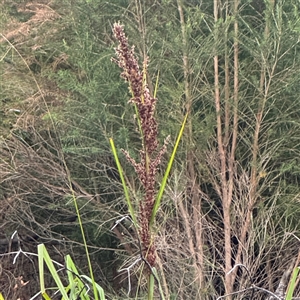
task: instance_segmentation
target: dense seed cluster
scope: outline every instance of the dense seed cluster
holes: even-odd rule
[[[129,84],[129,89],[133,96],[130,102],[135,104],[137,108],[140,123],[143,145],[142,150],[140,150],[140,162],[138,163],[131,157],[128,152],[123,151],[127,159],[134,167],[140,181],[144,188],[145,194],[144,199],[140,202],[139,211],[139,233],[144,257],[152,267],[155,265],[155,246],[149,225],[150,220],[154,204],[155,196],[155,179],[158,167],[161,161],[162,155],[166,152],[167,140],[159,151],[156,151],[158,146],[158,127],[154,115],[157,98],[151,97],[145,74],[147,73],[148,62],[147,58],[144,63],[142,72],[138,64],[138,60],[135,56],[134,47],[129,47],[127,38],[124,32],[123,26],[116,22],[113,30],[115,36],[119,43],[116,49],[117,58],[112,60],[124,71],[120,74]]]

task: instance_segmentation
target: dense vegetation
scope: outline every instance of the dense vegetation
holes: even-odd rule
[[[111,61],[117,45],[112,29],[114,23],[120,21],[137,56],[141,67],[145,58],[150,57],[146,79],[151,95],[155,94],[158,80],[155,118],[158,124],[158,139],[161,145],[170,136],[168,151],[164,155],[155,179],[160,182],[185,115],[189,113],[187,123],[155,222],[157,260],[155,264],[166,299],[210,299],[240,291],[227,299],[272,299],[267,291],[273,292],[281,298],[286,291],[292,269],[299,264],[299,207],[300,107],[299,103],[300,30],[299,1],[295,0],[213,0],[156,0],[131,1],[113,0],[34,1],[8,0],[0,2],[0,71],[1,77],[0,106],[0,290],[7,299],[28,299],[39,291],[36,260],[20,255],[13,265],[14,255],[3,255],[19,249],[35,253],[38,244],[44,243],[53,259],[62,263],[65,255],[70,254],[82,273],[88,273],[82,237],[72,196],[76,195],[96,280],[105,290],[108,299],[124,299],[137,296],[144,297],[146,282],[140,271],[140,263],[130,269],[131,287],[128,291],[128,273],[116,271],[130,266],[140,254],[139,239],[129,218],[117,222],[129,214],[120,178],[109,142],[113,137],[126,177],[126,182],[137,207],[143,196],[143,187],[122,149],[135,160],[139,160],[140,139],[134,108],[127,103],[132,97],[117,65]]]

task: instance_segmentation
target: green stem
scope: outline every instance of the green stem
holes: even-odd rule
[[[176,154],[179,143],[183,134],[183,133],[188,116],[188,112],[185,116],[185,117],[181,126],[181,128],[177,138],[170,158],[163,178],[160,187],[157,197],[156,197],[152,212],[150,221],[149,225],[150,229],[153,226],[156,214],[160,205],[161,199],[164,192],[165,188],[169,175],[173,162],[175,158],[175,154]]]
[[[133,221],[135,228],[137,228],[137,221],[134,209],[132,204],[131,201],[127,187],[125,179],[123,174],[123,170],[118,157],[117,151],[115,147],[114,142],[112,138],[109,139],[111,147],[115,160],[118,170],[119,174],[122,184],[124,191],[125,196],[129,211],[131,217]]]
[[[152,274],[150,274],[148,280],[148,300],[153,300],[154,294],[154,275]]]

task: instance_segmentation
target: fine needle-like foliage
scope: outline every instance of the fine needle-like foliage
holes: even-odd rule
[[[0,13],[0,127],[0,291],[5,299],[28,299],[39,292],[38,263],[27,258],[14,260],[13,252],[21,248],[27,252],[35,252],[38,244],[45,244],[50,257],[62,263],[68,253],[81,274],[85,274],[102,286],[108,299],[123,300],[133,296],[143,299],[145,279],[156,289],[149,289],[149,299],[158,293],[161,285],[166,299],[236,300],[247,299],[299,299],[300,287],[292,272],[300,264],[295,262],[299,249],[299,212],[300,153],[299,66],[300,2],[296,0],[239,1],[235,0],[198,1],[194,0],[134,1],[107,0],[91,1],[34,1],[2,1]],[[126,29],[126,35],[135,47],[134,52],[122,38],[114,65],[110,61],[115,41],[109,20],[121,19]],[[175,138],[183,119],[183,124],[173,152],[168,148],[169,163],[152,168],[161,151],[155,142],[169,135]],[[69,297],[84,297],[73,273],[59,274]],[[45,265],[45,289],[51,299],[58,287]],[[131,95],[130,106],[126,97],[128,82]],[[122,67],[125,83],[120,79],[118,64]],[[16,228],[20,238],[11,238]],[[184,143],[176,149],[182,134]],[[83,259],[89,251],[90,263]],[[143,60],[147,53],[152,61]],[[156,84],[153,74],[159,74]],[[136,57],[142,58],[138,67]],[[127,150],[124,156],[120,148]]]

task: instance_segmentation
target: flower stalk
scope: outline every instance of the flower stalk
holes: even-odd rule
[[[114,35],[119,44],[115,50],[117,58],[111,59],[123,70],[121,75],[129,85],[129,89],[133,97],[128,101],[135,106],[142,144],[139,154],[139,162],[134,160],[127,151],[122,150],[128,161],[134,168],[144,190],[144,199],[140,201],[138,215],[138,232],[141,244],[143,257],[151,267],[155,267],[156,254],[154,237],[151,230],[150,222],[155,202],[156,195],[155,191],[156,175],[162,157],[166,151],[167,147],[168,139],[166,139],[162,147],[158,150],[158,126],[154,115],[156,106],[157,99],[151,95],[147,82],[146,77],[148,65],[148,59],[144,59],[142,71],[140,68],[134,52],[134,46],[130,47],[122,25],[115,23],[113,29]]]

